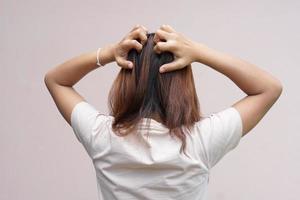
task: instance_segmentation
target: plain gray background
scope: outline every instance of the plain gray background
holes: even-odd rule
[[[153,32],[163,24],[169,24],[178,31],[198,42],[204,43],[208,46],[241,58],[253,63],[269,72],[282,81],[284,90],[280,98],[257,126],[240,141],[238,147],[224,157],[212,170],[209,189],[209,200],[230,200],[277,199],[294,200],[299,199],[300,172],[299,139],[299,72],[299,35],[300,1],[263,1],[259,0],[249,1],[159,1],[90,1],[73,1],[69,0],[33,1],[1,0],[0,13],[0,49],[1,129],[0,152],[1,159],[0,172],[0,200],[69,199],[76,200],[97,198],[96,178],[92,163],[84,149],[58,111],[44,84],[44,74],[51,68],[77,55],[120,40],[138,23],[143,25]],[[202,111],[207,114],[226,108],[245,95],[232,81],[223,75],[200,63],[193,63],[193,71]],[[107,104],[107,97],[111,84],[120,69],[114,62],[94,71],[74,86],[88,101],[104,113],[108,113]]]

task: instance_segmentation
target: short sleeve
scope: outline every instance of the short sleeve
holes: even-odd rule
[[[207,130],[203,137],[205,141],[206,154],[207,154],[208,167],[211,168],[216,165],[217,162],[221,160],[227,153],[235,148],[238,144],[242,136],[242,120],[239,112],[232,106],[216,113],[211,114],[206,120],[206,126]]]
[[[107,118],[107,116],[103,114],[99,113],[99,111],[93,106],[87,102],[85,101],[81,101],[75,105],[71,113],[71,125],[76,137],[77,137],[78,141],[83,145],[90,157],[92,157],[95,152],[94,153],[94,148],[95,144],[94,143],[96,139],[99,135],[99,131],[103,131],[101,127],[99,126],[104,126]]]

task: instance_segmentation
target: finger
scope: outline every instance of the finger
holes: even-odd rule
[[[139,40],[143,46],[147,40],[147,33],[145,29],[143,28],[139,28],[129,34],[128,38],[133,39],[139,39]]]
[[[140,28],[144,29],[147,34],[148,30],[145,26],[138,24],[136,24],[132,29],[130,32],[132,32],[139,28]]]
[[[131,40],[131,48],[135,48],[139,53],[141,51],[143,47],[141,43],[140,43],[136,40]]]
[[[163,40],[167,41],[171,36],[170,33],[167,32],[163,30],[159,29],[155,32],[155,34],[153,40],[155,43],[156,43]]]
[[[156,53],[161,53],[163,51],[171,51],[172,47],[169,43],[165,42],[160,42],[156,43],[156,44],[153,49]]]
[[[142,26],[139,24],[138,24],[134,25],[134,26],[130,32],[131,32],[139,28],[140,27]]]
[[[148,29],[144,26],[142,26],[147,33],[148,31]]]
[[[167,24],[165,24],[161,26],[161,29],[167,31],[165,32],[173,33],[171,32],[176,32],[174,29],[174,28]]]
[[[132,62],[120,57],[116,59],[117,64],[123,68],[130,69],[134,68],[133,67],[133,63]]]
[[[159,72],[162,73],[173,71],[178,69],[183,68],[182,63],[180,60],[176,60],[178,61],[173,61],[173,62],[162,65],[159,69]]]
[[[127,51],[128,50],[129,50],[133,48],[137,50],[139,52],[141,51],[143,47],[142,44],[141,44],[136,40],[132,39],[134,40],[128,40],[124,41],[124,45]]]

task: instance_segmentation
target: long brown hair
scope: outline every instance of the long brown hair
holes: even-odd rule
[[[169,128],[171,136],[175,135],[183,142],[179,152],[185,151],[186,145],[186,134],[181,127],[185,126],[190,133],[190,127],[202,118],[199,108],[199,103],[195,88],[191,65],[189,65],[181,69],[174,71],[162,73],[159,72],[159,67],[174,60],[174,55],[170,52],[164,52],[157,54],[153,49],[154,45],[153,38],[155,33],[147,33],[147,41],[143,46],[141,53],[135,49],[131,49],[128,53],[127,59],[133,62],[134,66],[133,69],[128,69],[122,68],[114,81],[110,91],[108,100],[109,104],[110,113],[114,118],[112,128],[115,133],[120,136],[124,136],[135,130],[138,123],[142,118],[151,118],[152,114],[156,113],[159,117],[164,125]]]

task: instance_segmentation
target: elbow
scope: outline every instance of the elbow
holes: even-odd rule
[[[278,95],[279,96],[280,96],[283,90],[283,85],[281,81],[279,80],[277,80],[275,85],[274,86],[275,90]]]
[[[46,73],[44,76],[44,82],[46,85],[49,79],[48,75]]]
[[[44,76],[44,84],[47,86],[54,81],[52,77],[50,70],[49,72],[47,72]]]
[[[44,82],[47,86],[48,81],[49,83],[50,77],[48,73],[47,72],[44,76]]]
[[[283,90],[283,85],[280,80],[277,79],[273,82],[275,83],[272,83],[270,88],[269,91],[269,95],[270,93],[272,97],[277,100],[281,95]]]

